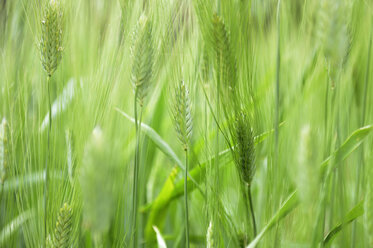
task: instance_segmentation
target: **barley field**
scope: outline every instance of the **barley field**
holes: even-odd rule
[[[0,0],[0,247],[54,247],[59,248],[82,247],[182,247],[298,248],[329,247],[373,247],[373,81],[372,61],[373,0],[59,0]]]

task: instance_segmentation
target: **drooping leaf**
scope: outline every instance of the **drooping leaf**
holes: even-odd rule
[[[254,248],[268,231],[278,222],[281,220],[295,208],[298,204],[299,203],[296,190],[294,191],[283,204],[280,208],[267,224],[262,230],[255,238],[247,247],[248,248]]]
[[[10,238],[12,234],[18,230],[25,222],[34,216],[34,212],[32,210],[28,210],[20,214],[4,227],[3,228],[0,233],[0,246],[2,246],[6,240]]]
[[[326,172],[331,170],[334,169],[330,166],[335,166],[346,158],[361,145],[364,140],[370,133],[373,129],[373,125],[369,125],[358,129],[353,132],[337,150],[330,156],[326,159],[324,161],[321,166],[321,175],[325,175]],[[333,160],[334,158],[334,163],[330,164],[329,162]]]
[[[68,81],[68,82],[62,92],[53,103],[51,109],[51,113],[47,113],[40,127],[40,132],[43,132],[49,124],[49,115],[51,114],[53,119],[60,113],[64,111],[70,103],[74,97],[75,93],[75,88],[76,83],[74,78],[73,78]]]
[[[157,240],[158,248],[167,248],[167,246],[165,241],[163,237],[162,236],[162,235],[156,226],[153,226],[153,228],[156,234],[157,238]]]
[[[153,129],[149,126],[143,123],[141,123],[141,129],[154,143],[167,157],[184,171],[185,171],[185,168],[183,164],[179,158],[173,150],[167,143],[167,142],[163,140],[159,134]],[[116,108],[117,111],[133,123],[135,123],[134,119],[124,112]],[[191,178],[192,182],[194,182],[197,187],[198,183],[194,179],[188,172],[188,177]]]
[[[31,173],[21,176],[14,177],[7,179],[4,184],[2,189],[4,192],[17,190],[20,184],[21,185],[30,186],[35,184],[41,183],[45,181],[45,171],[38,171],[40,172],[35,172]],[[63,179],[62,173],[57,171],[53,171],[55,172],[50,172],[49,178],[53,179]]]
[[[364,201],[360,201],[359,203],[348,212],[341,222],[333,227],[324,238],[324,247],[329,247],[336,236],[344,227],[364,214]]]

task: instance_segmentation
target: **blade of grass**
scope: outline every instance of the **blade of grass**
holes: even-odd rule
[[[262,230],[255,238],[247,247],[248,248],[254,248],[268,231],[276,224],[294,209],[298,204],[299,203],[296,190],[294,191],[282,205],[280,208],[267,224]]]
[[[3,190],[4,192],[9,191],[13,191],[17,190],[20,185],[32,186],[30,185],[41,183],[45,181],[45,171],[41,171],[43,172],[36,172],[22,176],[10,178],[5,182],[3,186]],[[50,173],[50,178],[53,179],[63,179],[62,173],[60,173],[56,171]]]
[[[158,248],[167,248],[167,247],[166,243],[159,230],[156,226],[153,226],[153,228],[156,234],[157,238],[157,240]]]
[[[330,171],[337,165],[346,158],[361,145],[364,140],[370,133],[373,129],[373,125],[369,125],[364,127],[363,127],[356,130],[352,133],[338,149],[334,151],[332,155],[325,159],[321,165],[321,175],[323,176]],[[333,159],[334,159],[334,163],[330,164],[328,163]]]
[[[11,235],[19,229],[27,220],[31,219],[34,215],[33,211],[32,210],[28,210],[24,212],[23,212],[20,214],[15,218],[7,225],[1,230],[0,235],[0,245],[2,245],[7,239],[11,237]]]
[[[333,227],[328,233],[325,237],[323,243],[324,243],[324,247],[330,247],[330,246],[338,233],[347,225],[355,220],[364,214],[364,201],[360,201],[357,205],[350,210],[343,219],[342,222]]]

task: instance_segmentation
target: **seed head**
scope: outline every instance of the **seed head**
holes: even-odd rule
[[[66,248],[70,247],[71,238],[72,232],[72,210],[70,206],[66,203],[65,203],[59,212],[58,217],[56,224],[53,243],[53,247],[56,248]]]
[[[183,80],[181,83],[177,85],[174,90],[173,100],[172,107],[172,115],[174,123],[175,128],[179,139],[183,146],[183,150],[188,150],[188,148],[192,131],[191,103],[188,89]]]
[[[236,146],[234,150],[235,154],[235,159],[236,165],[243,182],[249,185],[251,184],[253,177],[255,173],[255,167],[254,140],[248,116],[245,113],[241,112],[236,116],[235,127],[235,136]]]
[[[213,18],[213,45],[216,57],[215,60],[216,61],[215,66],[215,70],[217,74],[218,80],[221,81],[221,90],[230,92],[234,92],[236,81],[236,67],[234,55],[233,55],[230,42],[230,36],[223,21],[219,16],[215,14]]]
[[[133,61],[131,78],[132,84],[136,93],[137,100],[142,107],[144,103],[144,99],[146,96],[152,79],[153,65],[153,50],[152,33],[152,29],[151,22],[143,14],[139,20],[136,28],[133,35],[133,42],[132,51]]]
[[[60,4],[58,0],[51,0],[47,5],[44,12],[44,17],[41,23],[41,38],[40,42],[41,60],[44,71],[45,70],[50,78],[54,72],[59,64],[62,56],[63,48],[62,44],[63,40],[63,13]]]

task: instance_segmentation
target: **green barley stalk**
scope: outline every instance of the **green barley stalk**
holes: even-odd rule
[[[361,126],[364,126],[366,117],[367,96],[368,90],[369,75],[370,69],[371,52],[372,44],[372,32],[370,32],[370,38],[368,52],[368,56],[366,66],[366,70],[364,88],[363,107],[362,111]],[[360,159],[361,163],[360,166],[357,166],[356,187],[355,185],[355,202],[358,202],[360,191],[360,185],[362,177],[362,171],[363,173],[365,167],[364,154],[365,154],[364,150],[364,146],[362,146],[361,150]],[[356,236],[356,222],[353,223],[352,236],[352,244],[356,243],[355,242]]]
[[[325,146],[325,157],[329,152],[332,142],[331,136],[333,131],[335,131],[337,139],[337,144],[339,141],[339,116],[340,114],[337,105],[340,101],[336,102],[339,87],[335,89],[338,80],[340,76],[340,72],[346,54],[348,41],[347,30],[342,13],[342,2],[337,2],[329,0],[325,0],[321,2],[317,25],[318,34],[317,35],[328,69],[328,79],[325,100],[325,109],[324,126],[326,134],[324,142]],[[335,183],[334,177],[327,177],[323,179],[320,209],[319,209],[317,226],[320,225],[319,233],[314,233],[313,243],[319,242],[323,238],[325,228],[327,204],[327,194],[330,184],[333,186]],[[333,122],[335,122],[335,130],[333,130]],[[332,222],[333,215],[331,215],[330,222]],[[329,181],[331,178],[331,183]]]
[[[181,83],[177,85],[174,90],[173,100],[172,107],[172,115],[176,132],[185,152],[185,164],[184,187],[185,215],[186,246],[189,247],[189,228],[188,205],[188,193],[187,186],[188,164],[188,153],[190,141],[192,130],[191,102],[188,89],[183,80]]]
[[[136,144],[135,155],[133,191],[132,216],[132,233],[131,240],[133,237],[133,248],[137,247],[137,234],[136,230],[137,226],[138,190],[138,178],[140,162],[140,138],[141,132],[142,112],[145,98],[148,92],[149,87],[151,84],[153,69],[153,52],[152,29],[151,23],[146,16],[142,15],[133,34],[134,40],[132,50],[133,60],[131,80],[135,92],[134,107],[134,111],[136,127]],[[140,109],[138,110],[137,104],[139,104]]]
[[[250,215],[253,227],[253,232],[254,238],[257,233],[256,224],[251,191],[251,184],[256,170],[255,161],[254,138],[251,127],[249,118],[245,112],[239,112],[236,117],[235,123],[234,127],[235,133],[233,137],[236,146],[233,152],[235,164],[241,180],[242,184],[247,187],[247,192],[248,200],[246,197],[246,191],[244,186],[242,192],[244,197],[246,210],[247,212],[247,218]],[[250,212],[247,204],[247,200],[249,201]]]
[[[215,60],[214,67],[215,65],[216,83],[216,92],[215,117],[216,126],[215,149],[215,160],[213,172],[211,176],[215,181],[212,187],[217,191],[213,193],[218,196],[219,178],[219,170],[218,172],[219,164],[219,145],[220,133],[221,131],[219,127],[221,102],[223,100],[224,107],[223,109],[225,114],[227,114],[227,109],[235,103],[235,97],[231,94],[235,92],[236,74],[235,62],[230,43],[230,37],[225,24],[220,16],[214,14],[212,21],[212,42]],[[212,212],[215,229],[213,233],[216,238],[215,241],[216,243],[220,242],[217,238],[219,235],[216,229],[219,225],[218,219],[216,217],[216,212],[219,213],[219,209],[212,208]]]
[[[72,227],[72,210],[70,206],[66,203],[65,203],[59,212],[54,233],[54,237],[52,242],[54,248],[69,248],[71,243]]]
[[[0,125],[0,204],[2,200],[3,190],[3,189],[5,181],[8,175],[9,157],[9,128],[7,122],[5,118],[4,117]]]
[[[52,125],[52,117],[50,93],[50,79],[53,74],[57,68],[61,60],[63,49],[62,45],[63,39],[63,13],[62,9],[58,0],[52,0],[47,3],[45,8],[44,15],[41,25],[41,37],[40,44],[41,60],[43,68],[47,74],[48,103],[49,107],[49,125],[48,136],[47,149],[48,147],[45,169],[46,177],[44,193],[44,240],[46,240],[47,228],[47,211],[48,193],[49,171],[48,162],[50,159],[50,136]],[[44,242],[44,246],[46,245]]]
[[[367,192],[365,197],[364,206],[364,226],[365,230],[368,240],[368,247],[373,247],[373,176],[373,170],[370,166],[367,171],[368,171],[367,175]]]

